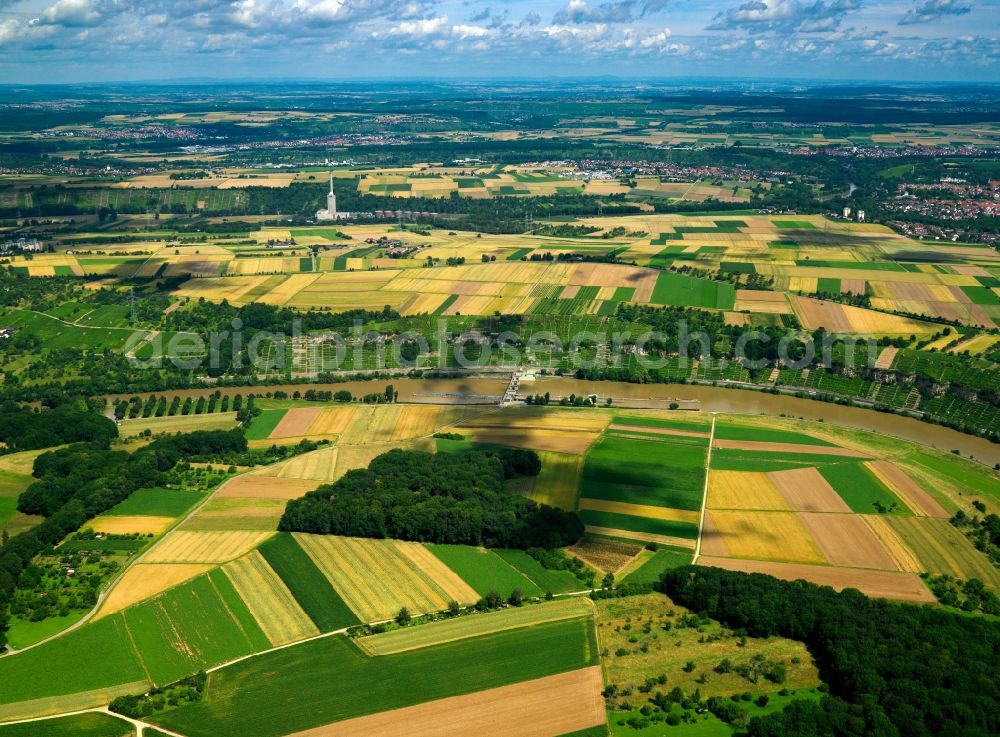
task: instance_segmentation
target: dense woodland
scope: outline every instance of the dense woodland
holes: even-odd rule
[[[373,460],[367,469],[350,470],[339,481],[319,488],[300,499],[289,502],[278,529],[285,531],[406,540],[510,548],[556,548],[575,543],[583,534],[583,523],[576,515],[543,505],[504,490],[504,480],[538,474],[542,466],[536,453],[528,450],[499,448],[435,455],[417,451],[392,450]]]
[[[94,441],[105,445],[118,435],[117,427],[113,421],[92,411],[81,401],[62,405],[47,411],[38,411],[9,402],[0,406],[0,440],[5,446],[1,452],[15,452],[42,448],[80,441]]]
[[[747,574],[712,568],[686,566],[664,573],[660,587],[674,602],[754,637],[780,636],[805,642],[817,663],[822,680],[829,685],[830,695],[818,702],[796,701],[783,711],[750,720],[745,732],[751,737],[873,737],[925,737],[936,736],[986,737],[1000,733],[1000,631],[994,621],[956,614],[930,607],[901,604],[868,598],[854,589],[841,592],[800,581],[787,583],[761,574]]]

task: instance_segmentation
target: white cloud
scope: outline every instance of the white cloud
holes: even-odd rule
[[[59,25],[71,27],[84,27],[98,24],[102,17],[100,13],[91,6],[90,0],[58,0],[55,4],[45,9],[34,22],[39,24],[50,25]]]
[[[922,4],[909,10],[899,22],[900,25],[909,25],[932,22],[948,15],[961,15],[968,14],[972,8],[958,0],[926,0]]]

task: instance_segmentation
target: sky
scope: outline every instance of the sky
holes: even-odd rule
[[[173,79],[184,77],[356,79],[387,78],[533,78],[611,76],[625,80],[694,76],[873,80],[1000,81],[1000,0],[512,0],[487,2],[466,0],[0,0],[0,82],[39,83]]]

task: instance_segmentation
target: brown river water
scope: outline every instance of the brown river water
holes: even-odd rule
[[[849,407],[786,395],[777,395],[748,390],[695,385],[663,384],[635,384],[616,382],[589,381],[560,377],[541,377],[533,381],[522,381],[519,395],[549,393],[555,399],[574,393],[578,395],[597,394],[601,403],[611,396],[614,406],[665,409],[674,401],[684,410],[740,414],[785,415],[823,421],[901,438],[947,451],[957,450],[964,456],[992,466],[1000,462],[1000,445],[984,439],[914,419],[863,408]],[[495,378],[469,377],[438,379],[417,379],[390,377],[367,381],[350,381],[326,384],[296,384],[267,386],[218,388],[227,395],[284,391],[291,395],[294,391],[347,389],[357,396],[382,391],[390,382],[399,394],[399,401],[444,404],[495,404],[504,393],[508,383],[505,375]],[[169,396],[206,396],[214,392],[214,388],[161,392]]]

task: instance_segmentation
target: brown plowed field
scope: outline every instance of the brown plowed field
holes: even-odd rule
[[[714,556],[727,557],[729,553],[724,540],[717,530],[712,519],[711,512],[706,510],[704,521],[701,533],[701,550],[702,556]]]
[[[716,438],[713,446],[718,449],[752,450],[766,452],[850,457],[869,458],[872,456],[863,451],[833,446],[805,445],[806,444],[757,441],[727,440]]]
[[[314,480],[306,479],[279,478],[263,475],[249,474],[234,478],[223,487],[217,494],[217,498],[256,498],[279,499],[296,499],[321,485]]]
[[[915,515],[924,516],[946,518],[950,517],[947,511],[935,499],[900,468],[889,461],[880,460],[871,462],[866,464],[881,481],[899,496]]]
[[[718,558],[701,557],[697,564],[737,571],[762,573],[786,580],[802,579],[820,585],[830,586],[837,590],[855,588],[870,596],[928,603],[936,603],[934,597],[916,574],[896,571],[880,571],[810,565]]]
[[[900,570],[909,572],[920,573],[923,569],[914,553],[902,540],[885,518],[879,515],[860,515],[873,534],[877,537],[896,563],[896,567]]]
[[[767,473],[792,510],[808,512],[836,512],[851,513],[851,509],[829,484],[816,468],[811,467]]]
[[[506,737],[555,737],[604,724],[605,712],[600,667],[588,668],[461,696],[453,697],[348,720],[296,733],[289,737],[467,737],[471,735],[502,735]]]
[[[636,426],[625,424],[613,423],[607,429],[625,432],[632,432],[654,434],[659,434],[675,436],[705,438],[709,437],[709,433],[689,431],[685,431],[667,428]]]
[[[294,408],[288,410],[270,434],[268,438],[296,437],[306,435],[313,424],[323,412],[323,408]]]
[[[832,565],[890,570],[897,570],[894,559],[884,547],[858,514],[797,513],[798,517],[828,560]]]

